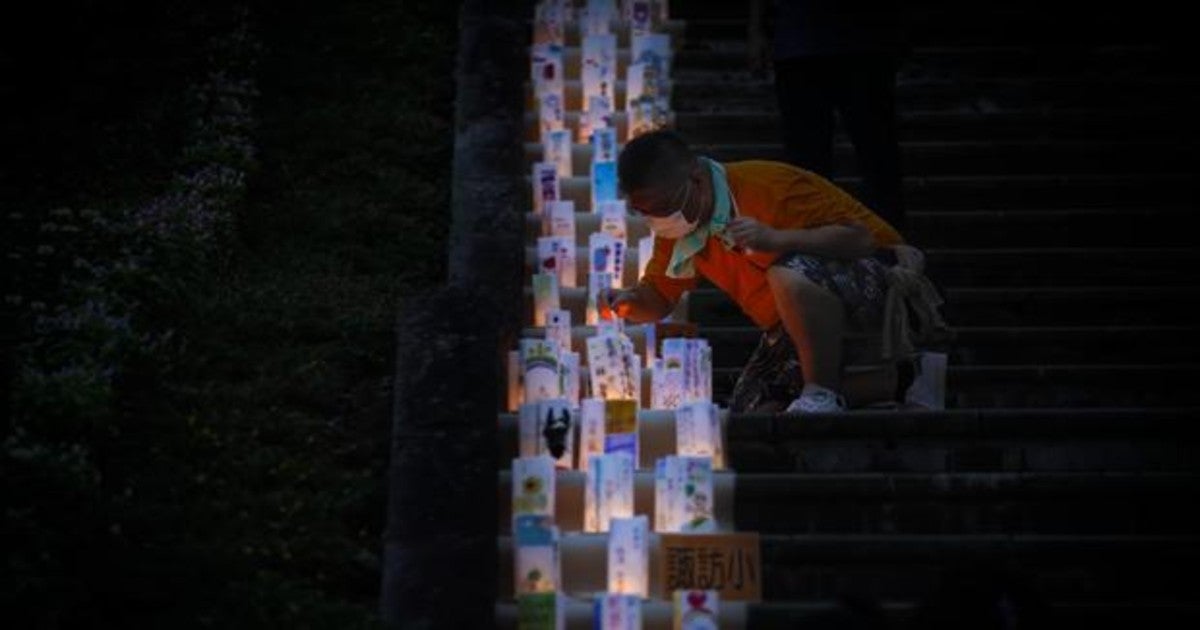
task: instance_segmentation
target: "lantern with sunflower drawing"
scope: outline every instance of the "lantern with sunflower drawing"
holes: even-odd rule
[[[512,464],[512,512],[514,516],[524,514],[535,514],[553,517],[555,505],[555,461],[549,455],[515,458]]]

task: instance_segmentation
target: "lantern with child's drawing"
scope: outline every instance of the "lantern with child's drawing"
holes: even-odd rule
[[[649,568],[649,523],[645,514],[628,518],[615,518],[610,521],[608,544],[608,592],[648,597]]]
[[[574,446],[576,426],[575,412],[566,398],[558,398],[522,404],[518,411],[519,453],[522,457],[548,455],[554,458],[558,468],[567,469],[574,468]]]
[[[512,512],[514,519],[519,516],[528,514],[555,517],[555,461],[551,456],[542,455],[512,459]]]
[[[719,609],[718,605],[719,595],[717,591],[690,590],[676,590],[673,594],[673,630],[715,630],[719,628],[718,619]]]
[[[559,532],[551,517],[537,514],[525,514],[514,517],[514,580],[515,594],[540,593],[553,592],[559,588],[560,584]]]
[[[587,464],[587,484],[585,490],[585,504],[584,529],[588,532],[608,532],[610,520],[614,518],[627,518],[633,516],[633,497],[634,463],[631,457],[625,454],[590,455]]]
[[[575,287],[577,274],[575,241],[574,237],[560,236],[542,236],[537,239],[538,272],[555,275],[559,287]]]
[[[683,456],[711,457],[715,468],[722,468],[724,461],[723,444],[720,425],[719,411],[716,405],[710,402],[694,402],[682,404],[675,409],[676,453]]]
[[[665,456],[657,461],[655,471],[655,529],[659,532],[716,532],[713,508],[713,484],[712,461],[710,457]]]
[[[611,593],[604,593],[597,597],[595,602],[593,626],[594,630],[639,630],[643,627],[641,606],[642,602],[640,597],[631,595]]]

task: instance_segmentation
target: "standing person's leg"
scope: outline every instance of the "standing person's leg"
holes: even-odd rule
[[[786,160],[794,165],[831,178],[833,165],[832,143],[834,124],[834,103],[831,92],[831,76],[825,61],[817,56],[775,60],[774,65],[775,85]]]
[[[907,228],[901,172],[901,160],[896,115],[895,95],[896,57],[885,54],[845,56],[840,63],[835,98],[843,124],[855,147],[857,160],[864,182],[862,202],[902,232]]]

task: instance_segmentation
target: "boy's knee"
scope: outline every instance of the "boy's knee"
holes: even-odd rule
[[[794,293],[828,295],[833,297],[833,294],[807,277],[802,271],[788,267],[778,266],[771,266],[767,272],[768,283],[774,291],[785,291]]]

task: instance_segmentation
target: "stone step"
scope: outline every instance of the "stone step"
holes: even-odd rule
[[[900,79],[931,78],[961,76],[997,78],[1027,77],[1054,78],[1069,73],[1073,76],[1129,76],[1170,70],[1177,72],[1187,69],[1185,62],[1175,51],[1161,45],[1081,47],[1077,50],[1054,49],[1031,44],[1019,45],[1000,45],[920,46],[913,48],[902,60],[898,74]],[[671,68],[677,78],[701,78],[715,74],[744,73],[748,76],[747,59],[747,42],[744,32],[728,39],[689,39],[676,54]]]
[[[1143,208],[1151,206],[1177,206],[1194,204],[1194,191],[1191,187],[1192,176],[1178,173],[1163,174],[1109,174],[1036,175],[1024,174],[953,176],[908,176],[903,179],[907,207],[914,211],[929,211],[1028,210],[1055,207],[1065,209],[1080,209]],[[583,176],[560,178],[561,199],[573,201],[577,211],[591,211],[591,193],[590,178]],[[836,177],[831,181],[853,194],[858,194],[862,181],[856,177]],[[526,189],[532,193],[530,178],[525,176]],[[532,201],[529,197],[525,207],[532,208]]]
[[[1032,363],[1085,363],[1102,355],[1112,360],[1164,363],[1189,363],[1195,360],[1195,348],[1200,347],[1200,326],[1062,326],[1058,327],[955,327],[956,338],[948,350],[950,363],[956,365],[1019,365]],[[697,335],[711,343],[715,367],[740,367],[746,363],[763,334],[758,328],[751,326],[701,326]],[[596,326],[574,325],[572,329],[572,350],[584,355],[587,338],[596,335]],[[628,325],[626,331],[639,355],[645,352],[644,326]],[[522,338],[545,338],[544,327],[526,327],[522,332]],[[850,339],[861,339],[867,335],[851,334]]]
[[[1088,536],[998,535],[926,536],[914,535],[765,535],[760,539],[765,600],[832,599],[849,590],[882,599],[917,599],[933,591],[943,568],[954,562],[1013,564],[1031,577],[1035,589],[1049,597],[1083,601],[1183,601],[1194,593],[1194,579],[1179,580],[1180,574],[1162,568],[1168,566],[1186,567],[1200,558],[1200,538],[1192,536]],[[573,597],[589,597],[605,590],[607,534],[565,534],[560,540],[562,590]],[[659,592],[662,577],[657,572],[657,558],[662,549],[658,534],[650,535],[650,593]],[[500,567],[512,567],[512,538],[501,535],[497,542]],[[500,600],[511,599],[513,573],[501,570],[498,575]]]
[[[951,286],[944,289],[943,315],[952,326],[966,327],[1033,326],[1124,326],[1139,322],[1152,322],[1156,325],[1194,325],[1195,319],[1190,310],[1180,307],[1200,300],[1200,286],[1162,287],[1144,287],[1124,285],[1107,286],[1011,287],[984,288]],[[752,326],[751,322],[727,296],[709,285],[702,286],[684,295],[676,310],[682,319],[708,326]],[[584,322],[586,292],[583,288],[561,289],[561,306],[572,312],[573,322]],[[527,286],[524,292],[526,305],[522,321],[532,322],[532,294]]]
[[[1011,535],[915,536],[893,535],[769,535],[762,538],[764,598],[769,600],[788,599],[824,599],[848,592],[889,599],[919,598],[935,590],[947,564],[1004,565],[1027,577],[1036,592],[1057,600],[1142,602],[1185,601],[1195,592],[1196,580],[1186,567],[1200,558],[1200,538],[1192,536],[1069,536]]]
[[[1017,109],[1048,106],[1072,108],[1094,107],[1097,102],[1116,108],[1160,107],[1165,101],[1179,106],[1193,106],[1200,101],[1196,79],[1183,75],[1152,75],[1135,77],[1112,77],[1065,76],[1050,78],[927,78],[898,80],[896,86],[896,106],[899,111],[941,109],[970,106],[984,101],[999,109]],[[717,112],[756,111],[773,106],[776,96],[773,82],[740,74],[728,73],[710,77],[677,77],[673,79],[672,106],[677,112]],[[567,108],[579,109],[579,85],[568,82],[566,88]]]
[[[1155,627],[1167,627],[1189,621],[1200,622],[1200,607],[1190,600],[1174,602],[1130,603],[1114,600],[1103,602],[1046,602],[1047,627],[1074,628],[1134,627],[1145,624]],[[775,601],[747,606],[747,628],[776,629],[854,627],[845,625],[849,609],[834,602],[789,602]],[[919,605],[911,602],[883,602],[881,606],[885,620],[894,628],[912,627]]]
[[[905,231],[907,240],[923,248],[954,247],[985,248],[1010,247],[1051,247],[1069,244],[1082,247],[1132,247],[1150,245],[1178,247],[1189,246],[1194,241],[1186,230],[1163,230],[1163,225],[1185,223],[1196,210],[1182,207],[1147,207],[1143,208],[1110,208],[1067,210],[1057,209],[1023,210],[935,211],[913,211],[908,213],[909,228]],[[589,212],[576,212],[576,244],[585,247],[589,235],[600,229],[599,215]],[[631,246],[650,233],[645,220],[634,212],[627,216],[627,238]],[[542,233],[543,225],[540,215],[526,213],[525,242],[533,244]]]
[[[638,471],[653,471],[657,460],[668,455],[674,455],[677,451],[675,432],[674,412],[669,410],[650,410],[643,407],[638,413],[638,436],[639,454]],[[519,454],[517,413],[501,413],[498,417],[499,426],[498,461],[502,469],[510,469],[510,463]],[[720,471],[726,470],[725,457],[719,457],[714,464],[715,468]],[[720,416],[723,428],[727,424],[729,415],[727,410],[720,410]],[[639,499],[640,505],[652,507],[653,499],[652,495],[648,498]],[[727,491],[732,494],[731,486]],[[575,483],[569,477],[568,482]]]
[[[925,249],[928,276],[936,283],[954,286],[995,286],[999,285],[1052,286],[1057,285],[1102,286],[1116,282],[1139,284],[1143,286],[1179,286],[1195,283],[1195,270],[1200,260],[1200,250],[1193,248],[1070,248],[944,249]],[[627,248],[623,284],[630,287],[637,282],[639,257],[636,246]],[[587,272],[588,248],[576,247],[577,287],[587,286]],[[525,273],[532,274],[537,267],[537,247],[528,245],[525,249]]]
[[[905,173],[926,175],[970,175],[1011,172],[1017,164],[1021,173],[1091,174],[1108,172],[1126,174],[1176,171],[1195,160],[1200,144],[1186,145],[1176,140],[1152,141],[903,141],[900,146]],[[696,152],[723,162],[750,160],[787,161],[788,157],[781,143],[749,143],[745,141],[715,144],[697,143],[692,146]],[[858,172],[854,146],[843,140],[834,145],[834,176],[850,176]],[[592,158],[591,145],[579,143],[572,147],[572,174],[578,176],[588,176]],[[543,160],[543,146],[536,142],[526,142],[525,157],[531,163]]]
[[[880,472],[931,473],[954,472],[1141,472],[1200,471],[1200,458],[1195,457],[1200,444],[1200,406],[1169,409],[983,409],[936,412],[854,412],[850,414],[798,417],[764,414],[734,414],[726,420],[728,465],[740,474],[797,472],[822,474]]]
[[[1195,348],[1200,347],[1200,326],[1060,326],[1053,327],[955,327],[956,337],[949,350],[949,362],[954,365],[1015,365],[1033,363],[1054,363],[1077,364],[1096,360],[1165,363],[1189,363],[1195,360]],[[737,367],[745,364],[761,337],[761,331],[753,326],[731,327],[702,327],[698,334],[708,340],[713,349],[714,364],[718,367]],[[590,331],[580,330],[578,345],[582,345]],[[544,330],[527,330],[527,336],[544,336]],[[635,341],[640,349],[642,343],[640,333]]]
[[[1172,408],[980,409],[933,412],[899,411],[858,411],[802,417],[770,414],[721,414],[729,468],[741,475],[759,473],[806,473],[810,474],[988,472],[1030,473],[1069,472],[1200,472],[1200,458],[1195,457],[1200,444],[1200,407]],[[640,469],[650,469],[658,458],[675,453],[673,411],[643,409],[639,414]],[[518,452],[517,415],[504,412],[498,416],[497,458],[505,469]]]
[[[1086,363],[1082,364],[1008,365],[950,365],[947,370],[947,407],[963,409],[974,408],[1144,407],[1156,407],[1191,404],[1195,399],[1192,395],[1196,383],[1200,383],[1200,364],[1109,364]],[[725,405],[742,368],[714,368],[713,395],[715,400]]]
[[[1133,604],[1118,602],[1056,602],[1048,604],[1050,621],[1063,628],[1106,627],[1134,627],[1147,624],[1160,627],[1190,621],[1200,623],[1200,606],[1190,601]],[[791,630],[795,628],[823,628],[842,627],[848,609],[836,601],[777,601],[746,604],[741,602],[721,602],[719,626],[727,630],[746,628],[769,630]],[[593,604],[590,600],[570,599],[565,610],[566,629],[571,630],[591,630],[593,626]],[[671,626],[671,604],[661,601],[649,600],[642,603],[643,627],[647,630],[669,630]],[[885,619],[895,628],[906,627],[917,613],[918,604],[910,601],[898,602],[884,602],[880,604]],[[496,605],[497,629],[517,629],[517,606],[512,603],[501,602]]]
[[[970,175],[1015,172],[1026,174],[1048,173],[1063,174],[1091,174],[1107,172],[1125,174],[1171,172],[1195,161],[1200,143],[1189,146],[1182,144],[1177,139],[1156,142],[1026,141],[905,142],[901,144],[903,172],[914,175]],[[721,161],[733,161],[763,159],[787,162],[788,157],[782,144],[723,143],[719,144],[695,144],[695,151]],[[847,142],[838,142],[834,151],[834,176],[848,176],[859,172],[853,146]]]
[[[1091,12],[1085,15],[1077,11],[1066,13],[1067,4],[1058,9],[1044,4],[1030,5],[1013,4],[980,6],[925,2],[918,6],[907,2],[904,8],[904,23],[909,40],[916,46],[951,46],[955,47],[1010,46],[1022,44],[1037,44],[1070,49],[1109,46],[1161,45],[1165,42],[1177,41],[1183,26],[1156,17],[1173,14],[1171,5],[1159,3],[1156,10],[1133,12]],[[748,23],[748,9],[742,3],[708,8],[709,2],[688,2],[672,8],[672,15],[686,21],[686,42],[737,40],[746,36]],[[1071,32],[1070,47],[1063,44],[1062,32]],[[1175,28],[1174,38],[1165,37]]]
[[[1167,102],[1139,109],[1073,109],[1037,107],[1031,108],[1001,109],[985,98],[969,105],[918,111],[902,111],[897,114],[898,130],[902,141],[992,141],[997,139],[1038,141],[1055,140],[1073,141],[1124,140],[1176,140],[1196,137],[1196,125]],[[698,143],[771,143],[780,141],[779,118],[774,103],[770,102],[757,109],[733,113],[707,112],[684,112],[675,114],[674,129],[692,141]],[[527,139],[537,140],[535,119],[529,115]],[[847,138],[839,131],[838,138],[844,142]]]
[[[733,509],[737,530],[797,534],[1078,534],[1082,535],[1191,534],[1200,531],[1200,513],[1191,509],[1200,496],[1200,473],[1019,473],[938,473],[754,474],[740,473],[735,477]]]
[[[584,526],[586,471],[578,470],[559,470],[556,476],[555,509],[555,523],[562,532],[581,532]],[[735,474],[729,471],[713,471],[713,517],[720,532],[734,531],[735,499]],[[640,470],[635,473],[634,488],[634,515],[646,515],[653,524],[655,511],[655,487],[653,470]],[[497,525],[499,533],[512,535],[512,478],[511,469],[500,471],[497,481],[497,500],[499,505]]]

